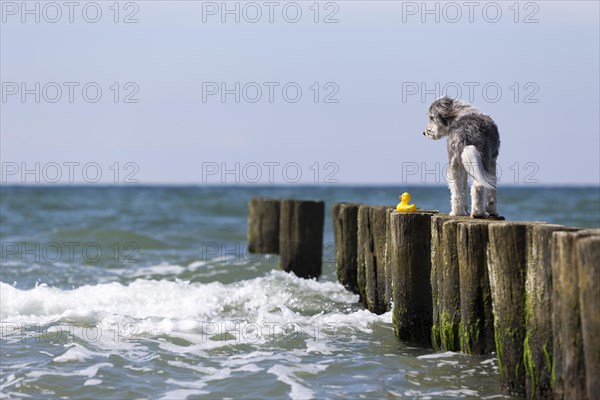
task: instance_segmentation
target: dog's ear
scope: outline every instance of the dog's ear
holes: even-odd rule
[[[455,103],[454,99],[447,96],[444,96],[433,102],[430,108],[430,112],[431,112],[438,116],[440,120],[444,125],[448,125],[451,119],[456,116]]]

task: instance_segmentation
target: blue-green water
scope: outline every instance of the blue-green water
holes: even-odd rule
[[[390,313],[378,316],[360,308],[357,297],[343,289],[335,280],[330,208],[337,201],[395,205],[399,193],[408,190],[418,207],[448,212],[449,191],[444,187],[346,187],[342,186],[134,187],[1,187],[0,218],[1,264],[0,290],[1,346],[0,392],[2,397],[69,398],[165,398],[228,397],[267,398],[500,397],[496,363],[494,357],[475,357],[451,353],[435,354],[430,350],[411,347],[394,339]],[[327,209],[324,243],[324,274],[319,281],[307,281],[277,271],[277,257],[249,255],[245,249],[247,200],[254,195],[325,200]],[[514,188],[503,188],[499,194],[499,212],[508,219],[542,221],[580,227],[600,227],[600,188]]]

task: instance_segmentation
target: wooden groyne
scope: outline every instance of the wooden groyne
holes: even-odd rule
[[[383,313],[391,309],[395,334],[400,340],[444,351],[458,351],[470,354],[497,354],[500,382],[505,392],[533,399],[600,399],[600,230],[579,229],[536,222],[516,222],[474,219],[420,210],[414,213],[399,213],[387,206],[372,206],[349,203],[335,203],[332,210],[336,251],[336,268],[339,281],[348,289],[359,294],[362,304],[373,313]],[[294,223],[300,224],[304,221],[298,218]]]
[[[322,268],[322,262],[324,215],[324,205],[323,201],[262,198],[252,198],[248,205],[248,248],[251,253],[280,254],[280,268],[288,272],[292,272],[301,278],[319,278]]]

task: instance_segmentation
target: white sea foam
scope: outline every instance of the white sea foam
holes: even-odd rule
[[[294,399],[310,399],[314,398],[314,392],[306,386],[304,385],[302,380],[298,378],[294,375],[295,368],[286,366],[280,364],[276,364],[270,368],[267,372],[272,374],[276,376],[278,380],[290,386],[291,390],[289,394],[290,398]]]
[[[191,263],[187,266],[187,268],[188,270],[193,271],[197,270],[197,269],[205,266],[209,266],[210,267],[206,262],[202,261],[195,261]]]
[[[99,363],[79,370],[74,372],[55,371],[43,370],[35,370],[27,373],[26,376],[32,378],[38,378],[44,376],[52,375],[69,376],[83,376],[89,379],[93,378],[97,374],[99,369],[104,368],[110,368],[114,366],[113,364],[109,363]]]
[[[306,345],[308,350],[328,354],[332,351],[320,341],[337,334],[340,329],[358,330],[367,333],[371,332],[371,324],[378,321],[387,322],[391,321],[391,312],[379,317],[365,310],[344,313],[335,311],[331,312],[305,313],[297,297],[304,296],[311,300],[311,309],[327,309],[332,303],[352,305],[358,298],[336,283],[301,279],[276,270],[265,276],[230,284],[215,282],[205,284],[174,281],[137,279],[128,285],[113,283],[87,285],[71,290],[63,290],[43,285],[27,290],[22,290],[0,282],[0,316],[6,332],[19,333],[19,327],[40,324],[59,324],[54,331],[67,324],[67,333],[101,346],[104,341],[128,343],[137,338],[149,338],[167,335],[184,340],[193,345],[199,345],[198,351],[220,347],[230,342],[261,344],[282,337],[292,340],[314,339]],[[189,351],[195,348],[161,342],[160,347]],[[74,354],[74,349],[67,356]]]
[[[450,389],[448,390],[432,391],[426,392],[411,390],[405,391],[404,395],[410,397],[417,397],[423,399],[436,399],[442,397],[447,397],[452,398],[469,396],[470,397],[480,397],[479,391],[468,389]]]
[[[230,371],[235,372],[256,372],[261,371],[264,369],[259,367],[256,364],[250,363],[234,369]]]
[[[92,351],[88,349],[77,343],[73,343],[67,346],[71,347],[65,352],[61,355],[54,357],[53,361],[61,363],[66,362],[79,362],[95,357],[103,355],[97,352]]]
[[[188,389],[176,389],[171,391],[166,392],[160,399],[165,400],[173,400],[186,399],[191,396],[197,396],[207,394],[210,392],[200,390]]]
[[[153,266],[135,269],[130,272],[127,276],[134,277],[143,277],[155,275],[178,275],[186,271],[187,268],[178,265],[161,264],[159,265]]]
[[[431,359],[446,358],[450,357],[459,356],[460,354],[455,352],[447,351],[448,352],[429,354],[416,357],[419,359]]]
[[[17,384],[23,380],[24,379],[23,377],[17,378],[15,374],[9,374],[6,378],[2,385],[1,383],[0,386],[0,394],[8,392],[7,391],[6,389]]]
[[[22,290],[0,282],[0,311],[2,332],[5,343],[14,343],[42,332],[51,346],[45,348],[51,369],[43,365],[27,366],[21,377],[6,379],[1,382],[8,391],[48,375],[84,377],[84,386],[110,385],[110,374],[97,375],[98,369],[113,367],[106,360],[121,359],[127,374],[143,375],[169,369],[167,385],[155,396],[165,398],[185,398],[211,394],[229,381],[252,380],[254,374],[270,374],[280,381],[279,390],[284,389],[292,399],[319,397],[324,394],[315,381],[334,372],[340,357],[370,341],[376,326],[391,324],[392,312],[377,315],[356,306],[357,296],[347,291],[339,283],[304,280],[280,271],[273,271],[263,276],[229,284],[137,279],[126,285],[116,282],[81,286],[69,291],[40,284],[33,289]],[[433,369],[436,363],[454,368],[464,356],[448,352],[421,356],[422,363]],[[406,381],[420,394],[429,395],[420,372],[415,370],[412,378]],[[354,380],[372,380],[364,369],[352,367],[347,372]],[[454,387],[455,395],[469,394]],[[341,391],[328,386],[332,393]],[[198,263],[193,268],[205,268]]]
[[[307,353],[313,353],[327,355],[331,355],[335,348],[331,345],[329,345],[324,342],[315,341],[314,339],[307,339],[306,342],[306,349]]]
[[[169,384],[173,384],[184,387],[194,389],[200,389],[205,388],[207,384],[203,382],[193,381],[181,381],[170,378],[165,381],[165,383]]]

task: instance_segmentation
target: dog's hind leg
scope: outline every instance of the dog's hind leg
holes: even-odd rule
[[[486,195],[487,189],[475,181],[471,187],[471,211],[470,215],[474,218],[484,218],[486,215],[484,205],[486,199]]]
[[[467,215],[467,174],[458,159],[451,159],[448,171],[448,183],[451,193],[451,209],[450,216],[458,216]]]
[[[496,170],[496,159],[493,159],[490,163],[488,167],[489,171],[488,172],[488,179],[493,185],[495,189],[488,189],[487,194],[486,211],[490,217],[498,217],[497,208],[497,204],[496,197],[497,199],[496,186],[497,181]]]

